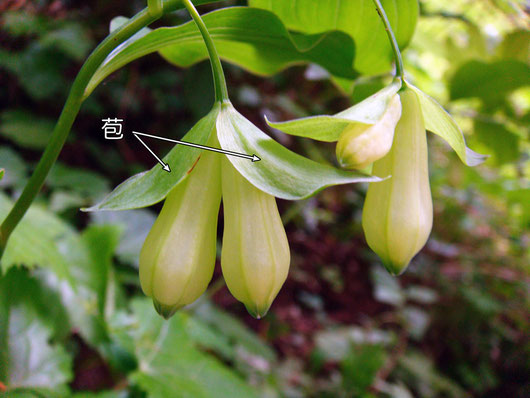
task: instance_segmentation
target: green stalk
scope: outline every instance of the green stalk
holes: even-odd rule
[[[107,36],[90,55],[79,72],[74,82],[55,128],[44,152],[32,175],[14,206],[0,226],[0,259],[4,251],[10,235],[23,217],[40,190],[51,168],[57,159],[61,151],[82,104],[85,90],[91,78],[103,61],[115,48],[140,30],[158,19],[164,14],[183,7],[183,0],[165,0],[162,10],[144,9],[122,26]],[[215,0],[196,0],[196,4],[201,4],[215,2]]]
[[[222,102],[229,101],[229,99],[226,81],[221,62],[214,43],[210,35],[204,22],[197,11],[191,0],[183,0],[184,5],[190,14],[200,31],[208,51],[211,64],[215,90],[215,95],[216,101]]]
[[[404,83],[405,81],[404,70],[402,58],[400,50],[396,39],[387,16],[381,3],[380,0],[373,0],[376,7],[378,13],[385,27],[385,29],[389,38],[394,55],[396,66],[396,76],[399,76]]]

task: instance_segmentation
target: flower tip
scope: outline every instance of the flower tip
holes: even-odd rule
[[[153,300],[154,307],[158,314],[164,318],[165,320],[169,320],[181,307],[176,305],[166,305],[161,303],[156,300]]]
[[[391,261],[384,261],[383,259],[383,264],[385,268],[391,275],[396,277],[399,276],[404,273],[406,269],[407,269],[410,262],[408,262],[405,264],[399,263],[395,263]]]
[[[269,306],[265,308],[259,308],[256,306],[255,308],[245,305],[246,308],[249,314],[253,317],[258,320],[260,320],[268,313],[270,306]]]

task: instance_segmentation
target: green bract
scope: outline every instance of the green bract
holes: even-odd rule
[[[296,200],[307,198],[328,186],[358,182],[378,181],[378,178],[342,170],[310,160],[289,150],[273,140],[244,117],[229,103],[224,102],[217,122],[217,132],[220,144],[223,149],[243,153],[256,154],[261,158],[260,162],[254,163],[235,157],[228,158],[235,168],[256,187],[269,194],[283,199]]]
[[[201,119],[182,140],[205,145],[213,134],[217,134],[222,149],[234,152],[258,155],[262,161],[256,162],[230,156],[229,159],[236,169],[254,185],[266,193],[283,199],[296,200],[306,198],[329,186],[351,183],[379,181],[379,178],[340,169],[313,161],[297,154],[282,146],[260,130],[235,110],[229,102],[216,104],[209,114]],[[176,145],[163,160],[171,166],[171,173],[164,172],[158,164],[149,171],[137,174],[121,184],[100,203],[86,210],[90,211],[105,210],[124,210],[145,207],[162,201],[175,186],[179,184],[191,169],[201,153],[202,150]]]
[[[353,128],[368,128],[380,122],[388,108],[391,101],[395,96],[401,86],[401,80],[397,79],[392,84],[369,97],[363,101],[333,116],[317,116],[309,117],[283,122],[275,122],[267,121],[269,125],[286,133],[292,135],[304,137],[326,142],[331,142],[338,141],[340,136],[346,129]]]
[[[111,210],[122,210],[140,208],[150,206],[163,200],[175,186],[179,184],[187,175],[201,154],[201,150],[176,144],[164,158],[165,163],[170,165],[172,173],[167,173],[158,165],[154,166],[151,170],[137,174],[123,182],[98,204],[85,211]],[[211,136],[215,134],[215,125],[220,109],[220,104],[216,103],[210,112],[203,118],[184,136],[182,140],[204,145],[209,141]]]
[[[380,176],[392,175],[390,179],[374,184],[370,184],[364,205],[362,223],[368,245],[377,253],[390,273],[397,275],[403,272],[412,258],[425,244],[430,234],[433,218],[432,202],[429,181],[427,143],[425,129],[419,101],[415,92],[410,89],[406,89],[400,93],[402,108],[402,116],[397,125],[391,150],[386,156],[374,163],[373,174]]]
[[[407,83],[410,88],[415,91],[419,99],[426,129],[442,137],[453,149],[464,163],[469,166],[475,166],[484,162],[488,156],[477,153],[467,147],[463,133],[454,120],[445,110],[441,105],[432,98],[411,84]]]
[[[391,100],[401,87],[402,83],[400,79],[396,79],[392,84],[350,108],[332,116],[317,116],[304,118],[283,122],[268,122],[270,126],[292,135],[305,137],[328,142],[338,141],[342,132],[347,128],[357,128],[358,124],[374,125],[380,122],[389,105]],[[415,91],[419,99],[426,129],[440,136],[452,147],[463,162],[470,166],[474,166],[483,162],[487,157],[473,151],[466,146],[464,135],[452,117],[444,110],[442,106],[429,96],[406,81],[405,85]]]

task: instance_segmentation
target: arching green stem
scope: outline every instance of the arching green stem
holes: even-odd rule
[[[151,7],[151,13],[147,7],[118,29],[113,32],[94,49],[80,70],[73,84],[60,116],[45,150],[41,158],[23,191],[10,212],[0,226],[0,259],[4,251],[8,240],[12,232],[25,214],[41,188],[51,168],[57,159],[69,133],[82,104],[85,90],[91,78],[106,57],[118,46],[137,32],[158,19],[164,14],[183,7],[183,0],[165,0],[163,4],[163,10]],[[195,0],[197,4],[211,3],[216,0]]]
[[[202,35],[208,51],[211,64],[214,82],[216,101],[229,101],[226,81],[221,62],[214,43],[210,35],[204,22],[197,11],[191,0],[183,0],[184,5],[197,25]]]
[[[380,0],[373,0],[376,7],[378,13],[384,25],[391,44],[394,55],[396,66],[396,76],[401,77],[402,81],[405,82],[404,77],[404,70],[402,58],[400,50],[396,39],[387,16],[381,3]]]

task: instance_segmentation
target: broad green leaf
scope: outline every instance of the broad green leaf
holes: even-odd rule
[[[170,166],[171,172],[164,171],[158,162],[151,170],[133,176],[118,186],[100,203],[90,208],[83,210],[87,211],[110,210],[126,210],[150,206],[163,200],[171,190],[185,178],[191,170],[201,154],[201,150],[176,144],[163,161]],[[220,110],[220,105],[216,103],[209,114],[202,119],[184,136],[182,140],[202,145],[206,144],[215,128],[215,123]]]
[[[116,337],[122,340],[123,346],[133,350],[139,361],[138,370],[131,375],[131,380],[136,383],[152,398],[165,397],[185,398],[208,397],[258,397],[257,392],[245,383],[243,379],[214,357],[198,349],[190,335],[190,317],[182,312],[178,313],[168,321],[163,320],[153,309],[151,301],[143,299],[132,301],[133,315],[120,317],[113,326]]]
[[[426,357],[421,353],[410,350],[407,354],[400,357],[398,363],[400,368],[404,369],[408,373],[418,382],[422,382],[430,388],[438,391],[445,396],[454,397],[456,398],[466,396],[466,392],[458,385],[454,381],[439,373],[429,358]]]
[[[44,47],[55,48],[76,61],[82,61],[86,56],[92,47],[93,45],[91,37],[81,24],[71,22],[73,23],[68,23],[55,30],[49,32],[42,36],[39,43]]]
[[[509,93],[518,88],[530,85],[530,67],[527,63],[515,60],[502,60],[497,62],[488,63],[477,61],[472,61],[465,64],[457,70],[450,82],[450,93],[452,99],[469,98],[476,97],[480,98],[487,104],[494,104],[502,100]]]
[[[250,6],[266,9],[275,12],[290,30],[313,34],[334,30],[344,31],[354,39],[356,48],[356,54],[354,68],[361,73],[373,75],[388,72],[392,64],[392,54],[387,35],[372,0],[348,0],[344,1],[330,0],[249,0]],[[405,48],[412,37],[417,22],[419,9],[417,0],[382,0],[382,3],[401,49]]]
[[[1,261],[2,269],[5,271],[17,265],[23,265],[29,268],[39,266],[53,272],[37,272],[37,276],[56,294],[64,307],[72,324],[77,328],[86,341],[95,346],[106,341],[107,337],[105,322],[105,318],[112,309],[114,284],[110,263],[117,245],[120,231],[116,226],[94,226],[89,228],[80,236],[69,226],[53,214],[35,205],[33,205],[11,236]],[[4,195],[0,194],[0,220],[13,205]]]
[[[25,148],[36,149],[41,149],[45,147],[53,130],[55,123],[51,120],[38,117],[31,113],[26,111],[17,109],[18,110],[7,110],[2,113],[0,117],[0,134],[14,142],[20,146]]]
[[[64,241],[63,252],[68,262],[74,283],[59,280],[52,275],[42,275],[48,286],[58,292],[73,325],[88,343],[95,347],[100,346],[108,341],[106,318],[110,316],[114,306],[113,295],[115,289],[111,261],[119,239],[120,229],[114,226],[91,226],[80,235],[73,235]]]
[[[488,157],[477,153],[467,147],[463,133],[454,120],[445,110],[441,105],[432,98],[417,88],[410,84],[407,85],[414,90],[418,96],[422,110],[426,130],[436,134],[443,138],[455,151],[461,160],[469,166],[475,166],[484,162]]]
[[[272,75],[289,66],[302,63],[316,63],[329,70],[333,75],[352,78],[358,75],[352,68],[355,52],[352,40],[343,32],[329,32],[309,35],[298,33],[290,34],[277,16],[265,10],[245,7],[231,7],[209,13],[203,16],[221,58],[260,75]],[[85,96],[89,95],[93,90],[105,77],[132,61],[157,50],[168,61],[178,66],[187,67],[207,58],[207,52],[202,38],[194,22],[191,21],[183,25],[170,28],[160,28],[152,31],[144,30],[112,52],[95,73],[86,89]]]
[[[198,306],[193,307],[195,318],[208,325],[208,327],[217,333],[230,339],[236,347],[240,346],[247,352],[260,357],[270,362],[276,361],[276,354],[271,348],[238,319],[214,305],[210,301],[202,300]]]
[[[373,383],[378,370],[384,365],[386,355],[384,347],[380,345],[375,345],[352,345],[346,357],[341,364],[341,372],[342,370],[344,388],[354,396],[361,396]]]
[[[3,29],[8,32],[9,35],[14,36],[18,36],[34,34],[40,34],[49,29],[46,19],[40,15],[27,12],[27,11],[20,10],[18,11],[3,11],[2,20]]]
[[[61,252],[59,242],[74,233],[73,229],[53,214],[34,204],[12,234],[0,262],[1,268],[6,272],[11,266],[23,265],[30,268],[38,266],[49,268],[60,278],[64,278],[71,281],[71,275],[68,268],[68,264],[64,256]],[[0,193],[0,220],[4,219],[14,204],[4,194]]]
[[[515,59],[527,63],[530,58],[530,31],[526,30],[517,30],[512,32],[505,36],[503,41],[499,47],[498,51],[500,58],[511,59]]]
[[[83,196],[79,194],[68,191],[60,190],[52,190],[49,200],[49,208],[52,212],[60,214],[70,210],[76,211],[80,208],[92,204],[93,200]]]
[[[4,169],[0,169],[0,182],[3,178],[5,173],[5,170]]]
[[[282,199],[297,200],[307,198],[329,186],[359,182],[368,182],[381,181],[376,177],[372,177],[353,172],[338,169],[334,167],[312,161],[289,150],[278,143],[260,130],[238,112],[234,108],[230,103],[223,103],[217,122],[217,132],[220,144],[223,149],[235,152],[256,155],[262,159],[258,162],[252,162],[246,159],[230,156],[228,158],[234,167],[248,180],[258,188],[267,193]]]
[[[31,97],[36,100],[48,99],[53,97],[62,96],[67,90],[67,82],[63,74],[65,59],[52,49],[46,48],[35,42],[31,42],[22,52],[13,52],[0,48],[0,68],[4,68],[17,77],[20,84]]]
[[[219,354],[221,358],[230,361],[234,361],[236,354],[236,349],[230,342],[229,337],[208,325],[191,317],[188,320],[188,333],[190,337],[197,346],[203,349]]]
[[[97,173],[87,170],[73,168],[58,162],[51,170],[46,182],[47,185],[55,190],[58,189],[65,189],[72,192],[76,192],[87,199],[97,199],[99,198],[109,191],[109,185],[107,180]]]
[[[155,221],[156,217],[155,213],[146,209],[135,209],[137,210],[119,211],[113,211],[95,212],[91,213],[91,220],[98,225],[112,225],[120,227],[123,231],[121,235],[120,241],[115,254],[123,262],[139,266],[139,257],[141,248],[149,232]]]
[[[72,360],[70,356],[62,346],[51,341],[55,334],[53,323],[48,318],[46,303],[51,306],[55,305],[51,298],[39,295],[40,287],[33,278],[29,277],[28,272],[24,270],[13,269],[0,279],[0,318],[1,322],[0,333],[0,378],[10,391],[19,388],[41,389],[51,391],[44,396],[53,396],[57,393],[64,392],[67,387],[66,383],[72,378]]]
[[[401,81],[396,81],[387,87],[357,104],[333,116],[318,116],[303,118],[285,122],[266,122],[272,127],[278,129],[287,134],[304,137],[327,142],[333,142],[338,140],[340,135],[345,128],[350,125],[360,123],[369,125],[377,123],[380,119],[385,111],[391,98],[397,93],[401,86]]]
[[[44,398],[42,397],[51,398],[69,398],[71,395],[67,388],[61,389],[61,391],[53,390],[48,388],[38,387],[21,387],[16,389],[10,390],[3,395],[2,394],[2,398]]]
[[[493,155],[491,160],[497,165],[514,162],[518,160],[520,156],[520,152],[519,147],[520,137],[509,129],[506,125],[500,123],[492,120],[480,120],[476,119],[474,123],[474,134],[479,142],[485,146]]]

